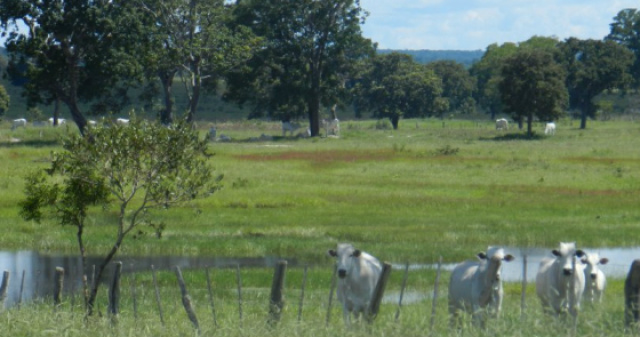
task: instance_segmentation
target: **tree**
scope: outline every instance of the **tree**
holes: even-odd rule
[[[374,116],[378,118],[389,118],[394,129],[398,128],[399,119],[403,117],[407,118],[414,117],[439,116],[448,109],[448,101],[442,97],[442,80],[427,66],[416,63],[409,55],[398,53],[379,55],[369,60],[369,64],[354,88],[358,109],[372,111]]]
[[[31,106],[37,103],[49,104],[59,99],[67,106],[72,117],[81,132],[84,132],[87,121],[84,113],[80,107],[80,103],[94,103],[94,109],[117,110],[127,103],[126,89],[139,78],[137,56],[127,52],[137,42],[137,38],[140,34],[135,16],[130,15],[130,8],[125,8],[115,1],[105,0],[46,1],[32,0],[0,0],[0,27],[6,30],[11,30],[6,43],[10,58],[9,66],[26,66],[26,71],[8,71],[9,75],[23,73],[28,80],[24,88]],[[16,28],[19,21],[28,27],[26,31],[21,31]]]
[[[221,177],[212,182],[212,171],[208,163],[207,140],[198,140],[198,135],[186,122],[170,127],[137,119],[133,116],[129,125],[125,126],[107,124],[89,128],[84,136],[75,134],[64,140],[62,153],[54,153],[51,168],[45,171],[37,171],[27,177],[25,190],[26,198],[20,202],[22,218],[41,222],[44,217],[55,219],[62,225],[76,226],[76,236],[85,274],[87,276],[85,235],[91,228],[86,221],[89,213],[115,212],[117,216],[114,225],[115,236],[114,243],[106,253],[96,272],[96,279],[100,281],[108,264],[118,252],[128,234],[143,225],[151,225],[148,221],[150,213],[154,210],[165,209],[194,199],[214,191]],[[95,282],[89,292],[86,301],[88,314],[92,313],[100,282]]]
[[[610,33],[605,37],[605,41],[613,41],[627,48],[634,53],[635,59],[630,71],[633,78],[633,86],[637,89],[640,85],[640,13],[637,9],[629,8],[620,11],[613,19],[613,23],[610,24],[611,28]]]
[[[562,54],[561,58],[568,72],[566,84],[569,91],[571,108],[580,110],[581,123],[580,128],[585,130],[587,118],[595,118],[597,108],[593,101],[596,96],[608,89],[613,89],[617,87],[623,87],[631,81],[628,71],[633,62],[633,53],[626,48],[612,41],[586,40],[581,40],[574,38],[569,38],[560,46]]]
[[[477,78],[477,90],[475,93],[475,98],[479,105],[489,114],[491,119],[495,119],[497,114],[503,112],[502,101],[498,88],[498,84],[501,80],[501,67],[505,59],[517,51],[517,45],[514,43],[506,43],[502,45],[494,44],[489,45],[481,60],[473,64],[470,69],[470,73]]]
[[[472,95],[476,88],[476,79],[470,75],[469,71],[461,64],[457,62],[449,60],[441,60],[432,62],[427,64],[427,68],[433,70],[435,74],[442,79],[442,85],[443,89],[442,96],[448,100],[449,108],[450,111],[460,110],[467,111],[475,105]]]
[[[253,116],[267,115],[283,120],[304,116],[308,117],[312,136],[318,136],[320,128],[320,105],[332,106],[340,101],[341,95],[346,92],[345,83],[350,77],[357,60],[373,54],[372,44],[368,39],[364,39],[361,34],[360,24],[364,22],[365,13],[357,0],[302,0],[298,1],[278,0],[244,0],[238,2],[236,13],[239,23],[251,27],[254,33],[264,39],[265,43],[245,67],[235,70],[229,80],[225,98],[241,103],[248,102],[254,104]]]
[[[566,72],[562,66],[555,61],[553,55],[548,51],[532,49],[522,49],[506,59],[503,66],[499,88],[504,106],[506,111],[510,111],[515,119],[520,120],[526,119],[528,136],[533,136],[532,125],[535,116],[540,120],[556,120],[564,111],[568,102],[568,94],[565,85]]]
[[[6,90],[4,86],[0,85],[0,117],[4,115],[4,113],[8,110],[10,102],[10,97]]]

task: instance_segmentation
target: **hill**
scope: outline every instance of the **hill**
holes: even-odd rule
[[[384,54],[395,52],[411,55],[415,61],[423,64],[440,60],[452,60],[462,64],[466,67],[470,67],[473,63],[479,61],[482,57],[485,51],[481,50],[468,51],[464,50],[403,50],[381,49],[377,53]]]

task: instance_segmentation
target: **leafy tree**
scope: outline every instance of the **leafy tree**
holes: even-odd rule
[[[376,118],[389,118],[394,129],[398,128],[399,118],[415,117],[440,116],[448,109],[448,101],[442,97],[442,80],[427,66],[416,63],[409,55],[398,53],[391,54],[379,55],[370,60],[370,64],[359,80],[354,89],[355,96],[358,97],[356,103],[359,109],[371,111]]]
[[[320,128],[320,105],[331,106],[340,102],[347,90],[345,84],[353,72],[357,60],[373,54],[372,43],[361,36],[360,24],[364,22],[365,14],[358,0],[302,0],[298,1],[278,0],[245,0],[238,3],[236,10],[238,23],[251,27],[254,33],[264,39],[265,44],[253,57],[246,66],[234,70],[228,82],[228,90],[225,94],[225,98],[242,103],[250,102],[255,106],[252,116],[259,116],[265,113],[273,117],[285,120],[298,117],[308,116],[312,136],[318,136]]]
[[[503,112],[502,101],[498,87],[501,80],[501,68],[505,59],[513,54],[517,51],[517,45],[514,43],[506,43],[502,45],[494,44],[489,45],[481,60],[473,64],[469,71],[477,80],[477,90],[475,94],[475,98],[479,105],[489,114],[491,119],[495,119],[497,114]]]
[[[41,221],[44,217],[56,219],[61,225],[74,226],[85,273],[87,276],[85,234],[91,233],[92,227],[86,221],[90,213],[115,212],[117,216],[114,225],[115,239],[96,271],[96,279],[100,281],[108,264],[121,248],[127,235],[141,226],[150,225],[148,216],[154,210],[164,209],[186,202],[215,190],[219,178],[212,183],[212,171],[208,163],[207,140],[198,140],[198,135],[186,122],[170,127],[137,119],[133,116],[128,127],[108,124],[89,128],[84,136],[75,134],[64,140],[62,152],[54,153],[51,168],[45,171],[37,171],[27,177],[25,190],[26,198],[20,202],[21,216],[27,220]],[[95,282],[89,292],[86,301],[88,314],[92,314],[100,282]]]
[[[8,110],[10,102],[10,97],[6,90],[4,86],[0,85],[0,116],[3,116],[6,111]]]
[[[610,24],[611,28],[610,33],[605,37],[605,41],[613,41],[626,47],[634,53],[635,59],[630,71],[633,78],[633,85],[637,88],[640,84],[640,13],[637,9],[631,8],[620,10],[620,12],[613,18],[614,22]]]
[[[564,111],[568,102],[568,94],[565,85],[566,72],[562,66],[555,61],[552,53],[543,50],[531,49],[522,49],[506,59],[502,68],[502,74],[499,87],[505,110],[512,112],[514,119],[527,121],[527,135],[532,136],[532,124],[535,116],[540,120],[556,120]]]
[[[8,71],[9,74],[24,74],[28,80],[25,85],[26,95],[31,105],[38,103],[50,104],[58,99],[67,106],[71,115],[81,132],[84,132],[87,121],[84,113],[80,108],[80,103],[94,103],[94,109],[117,110],[127,103],[126,88],[138,78],[138,65],[136,56],[127,52],[140,36],[138,22],[130,13],[130,8],[124,8],[118,1],[102,0],[50,1],[28,0],[0,0],[0,27],[10,31],[6,44],[10,57],[9,66],[26,67],[26,71]],[[27,26],[26,32],[17,29],[18,21]]]
[[[580,128],[585,130],[587,118],[594,118],[598,108],[593,101],[596,96],[608,89],[625,86],[631,80],[628,71],[633,62],[633,53],[626,48],[612,41],[588,40],[581,40],[574,38],[569,38],[561,45],[562,59],[568,72],[566,84],[569,91],[571,108],[580,110],[581,123]]]
[[[449,60],[441,60],[433,62],[427,64],[427,68],[433,70],[435,74],[442,79],[442,85],[443,89],[442,96],[448,100],[449,110],[452,111],[468,108],[475,103],[473,100],[472,95],[476,88],[476,79],[470,75],[469,71],[461,64],[457,62]]]

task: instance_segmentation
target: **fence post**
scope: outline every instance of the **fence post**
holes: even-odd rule
[[[269,318],[268,320],[269,324],[273,325],[277,324],[280,320],[282,311],[284,306],[283,293],[283,287],[285,279],[285,274],[287,267],[287,261],[281,259],[276,265],[273,278],[269,306]]]
[[[392,268],[390,263],[385,262],[383,265],[382,270],[375,288],[373,295],[367,314],[367,322],[372,323],[379,311],[382,299],[387,282]]]
[[[209,268],[205,269],[206,275],[208,292],[210,305],[212,312],[215,328],[216,326],[217,329],[218,325],[216,314],[214,303],[211,281],[210,277]]]
[[[151,265],[152,275],[155,291],[156,300],[158,307],[159,314],[161,322],[162,325],[165,326],[165,322],[163,316],[163,312],[161,303],[161,299],[157,280],[156,273],[155,269],[153,265]]]
[[[61,296],[63,288],[65,270],[61,267],[56,267],[55,271],[54,284],[54,308],[56,308],[60,305],[61,301]]]
[[[22,275],[20,288],[18,302],[18,307],[21,305],[23,298],[24,287],[25,277],[26,272],[23,268]]]
[[[402,304],[403,296],[406,285],[408,278],[409,263],[407,263],[406,262],[404,275],[402,283],[401,290],[398,303],[398,307],[396,312],[395,319],[396,323],[398,321]]]
[[[434,287],[432,304],[432,308],[430,324],[430,335],[432,335],[434,330],[435,321],[436,315],[437,301],[439,284],[441,272],[442,260],[442,256],[439,256],[439,260],[438,261],[436,277]]]
[[[0,304],[2,307],[2,309],[4,309],[5,301],[7,297],[7,293],[9,285],[10,277],[10,272],[6,270],[3,273],[3,275],[2,282],[0,286]]]
[[[521,304],[521,320],[524,320],[526,317],[526,312],[525,314],[526,306],[526,299],[527,277],[527,256],[525,253],[523,256],[523,270],[522,283]]]
[[[302,313],[304,297],[305,289],[307,278],[308,265],[305,265],[304,268],[303,272],[303,276],[301,288],[301,292],[299,304],[298,315],[298,322],[300,322],[302,317]]]
[[[133,304],[134,320],[136,323],[138,317],[137,310],[138,308],[137,303],[137,299],[136,284],[135,273],[131,273],[131,291]]]
[[[119,312],[120,294],[120,279],[122,268],[122,263],[123,262],[119,261],[114,264],[114,271],[112,280],[109,289],[109,295],[108,312],[110,315],[112,324],[117,323],[117,317]]]
[[[179,267],[180,266],[176,266],[175,269],[178,282],[181,291],[182,297],[182,302],[188,316],[194,326],[199,334],[200,332],[199,324],[194,310],[192,304],[191,299],[187,292],[186,285]]]
[[[238,303],[239,317],[240,327],[242,327],[243,314],[242,307],[242,284],[239,264],[237,264],[236,267],[237,290],[238,294]]]
[[[328,301],[328,305],[326,317],[326,325],[328,326],[330,319],[331,310],[332,306],[332,300],[334,291],[336,286],[336,281],[337,265],[338,264],[334,265],[334,268],[331,280],[330,292]]]

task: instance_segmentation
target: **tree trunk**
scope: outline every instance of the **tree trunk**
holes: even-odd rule
[[[532,137],[533,135],[532,125],[533,121],[533,115],[531,114],[530,113],[527,117],[527,133],[528,137]]]
[[[581,109],[581,116],[580,129],[586,129],[587,117],[587,112],[585,108]]]
[[[397,130],[398,128],[399,120],[399,116],[395,115],[396,116],[390,117],[390,119],[394,130]]]
[[[86,129],[87,121],[85,117],[80,110],[78,106],[76,101],[72,99],[69,100],[65,102],[68,107],[73,120],[79,129],[80,132],[83,136]]]
[[[158,71],[158,75],[162,84],[163,88],[164,104],[164,108],[161,112],[160,117],[161,124],[168,125],[173,122],[173,116],[172,114],[174,101],[172,95],[172,85],[175,72],[171,71]]]
[[[320,82],[320,77],[319,70],[315,68],[311,70],[311,84],[310,93],[308,99],[308,104],[309,122],[311,134],[310,136],[313,137],[319,136],[320,126],[319,119],[320,103],[321,99]]]

